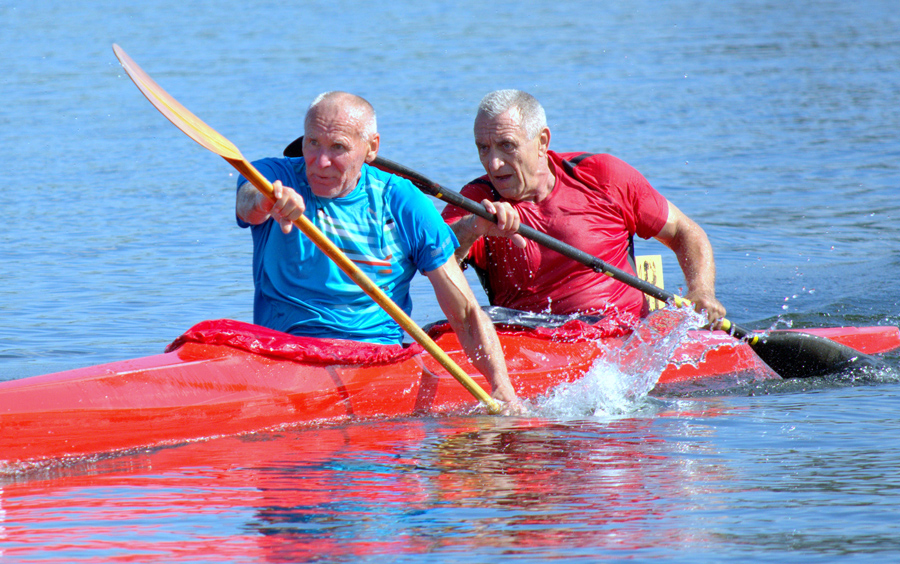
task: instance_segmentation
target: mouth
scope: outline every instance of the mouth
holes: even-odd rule
[[[514,176],[511,174],[491,174],[491,180],[495,183],[504,183],[510,180]]]
[[[329,176],[326,176],[313,173],[308,173],[307,176],[309,182],[321,185],[326,185],[334,183],[336,179]]]
[[[331,198],[338,197],[346,191],[342,177],[326,176],[308,173],[307,178],[311,190],[316,196]]]

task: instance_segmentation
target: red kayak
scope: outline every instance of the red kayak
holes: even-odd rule
[[[174,341],[163,354],[0,383],[0,460],[8,465],[49,458],[82,456],[239,434],[290,425],[453,412],[477,408],[478,404],[464,388],[416,344],[408,347],[361,344],[345,341],[296,337],[237,321],[223,320],[202,322]],[[582,378],[597,360],[624,343],[629,333],[611,325],[585,331],[585,326],[568,324],[552,329],[507,328],[499,331],[512,382],[521,398],[535,398],[557,385]],[[721,332],[692,331],[688,340],[679,345],[657,382],[657,390],[681,386],[718,388],[740,381],[780,378],[748,346]],[[803,329],[872,355],[900,347],[900,332],[897,327]],[[431,333],[437,344],[485,389],[490,389],[482,376],[468,363],[453,332],[435,328]]]

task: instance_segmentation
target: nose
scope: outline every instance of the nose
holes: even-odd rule
[[[490,170],[496,171],[500,169],[505,163],[501,156],[494,150],[490,150],[485,157],[485,163],[486,167]]]
[[[331,160],[329,156],[326,151],[321,151],[316,157],[316,163],[319,168],[326,168],[331,165]]]
[[[309,151],[304,155],[306,158],[308,166],[312,166],[319,169],[327,168],[331,164],[331,160],[326,151],[318,147],[317,150]]]

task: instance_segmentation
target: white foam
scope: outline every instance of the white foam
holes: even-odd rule
[[[587,417],[608,418],[618,418],[642,414],[655,413],[659,407],[659,402],[648,397],[679,344],[688,341],[688,331],[706,323],[703,318],[687,308],[673,309],[667,308],[653,314],[642,322],[621,347],[607,351],[580,380],[555,387],[544,396],[536,399],[533,404],[535,413],[541,416],[566,419]]]

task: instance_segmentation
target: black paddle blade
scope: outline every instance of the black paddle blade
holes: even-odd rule
[[[764,336],[760,336],[757,342],[749,344],[756,354],[777,373],[784,378],[802,378],[820,376],[842,372],[851,369],[876,366],[877,362],[875,358],[847,346],[817,335],[791,331],[774,331]]]

